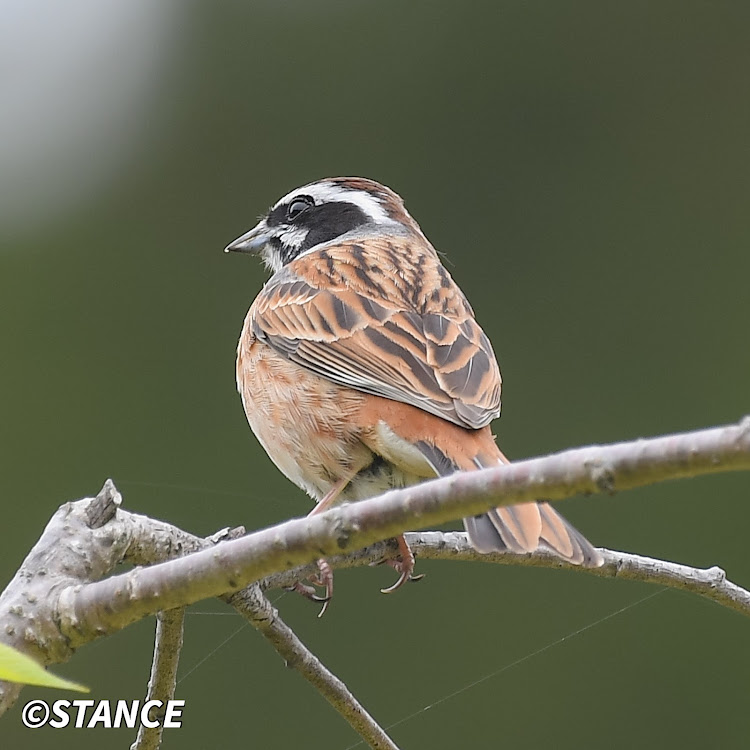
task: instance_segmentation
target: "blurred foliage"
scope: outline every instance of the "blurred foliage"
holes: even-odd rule
[[[234,385],[234,350],[245,311],[265,278],[255,260],[221,252],[284,192],[313,179],[336,174],[364,174],[394,187],[447,261],[497,350],[504,376],[504,415],[496,427],[503,450],[516,457],[733,421],[748,411],[750,100],[747,95],[749,6],[741,3],[665,2],[285,2],[169,4],[168,30],[126,117],[99,121],[78,162],[80,173],[109,164],[63,213],[29,197],[24,225],[0,228],[2,439],[2,519],[7,528],[0,551],[0,579],[9,580],[55,508],[65,500],[93,494],[112,475],[129,507],[204,534],[228,525],[259,527],[307,512],[310,502],[278,473],[249,432]],[[337,573],[337,599],[321,622],[307,603],[287,594],[278,604],[285,618],[386,726],[410,716],[392,731],[403,748],[496,747],[740,747],[747,741],[741,717],[748,705],[748,622],[718,607],[671,590],[606,620],[601,619],[652,592],[648,586],[549,571],[418,562],[427,580],[390,598],[379,595],[389,570]],[[186,699],[185,728],[168,732],[165,747],[243,746],[249,731],[258,746],[341,749],[357,742],[350,729],[253,632],[218,603],[203,603],[188,618],[178,697]],[[698,565],[721,564],[738,583],[750,584],[746,536],[748,478],[738,474],[663,485],[616,496],[568,501],[562,509],[596,544]],[[149,673],[152,621],[85,648],[60,670],[92,686],[94,699],[142,697]],[[34,747],[81,750],[128,742],[132,732],[38,730]],[[72,75],[64,88],[67,105],[85,117],[98,89],[86,78]],[[1,745],[28,746],[17,707],[0,725]],[[90,72],[106,90],[108,45],[94,46]],[[72,190],[82,183],[50,157],[47,178]],[[61,116],[45,109],[33,126],[53,138]],[[123,67],[140,54],[136,36],[115,49]],[[38,47],[34,64],[55,68],[55,49]],[[25,689],[22,701],[45,691]],[[120,158],[107,161],[116,142]]]
[[[0,680],[14,682],[29,685],[34,685],[83,692],[89,692],[88,688],[72,681],[63,679],[47,671],[38,663],[28,656],[0,642]]]

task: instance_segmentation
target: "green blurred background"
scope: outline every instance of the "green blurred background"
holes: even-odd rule
[[[503,419],[495,425],[504,451],[518,458],[594,442],[614,441],[735,421],[750,410],[748,400],[750,98],[748,94],[750,5],[736,2],[302,2],[6,2],[0,10],[3,75],[0,85],[0,254],[2,435],[0,580],[7,582],[59,503],[96,493],[106,477],[113,476],[128,506],[203,535],[230,524],[258,528],[307,512],[310,502],[272,466],[247,427],[234,384],[234,351],[243,316],[265,277],[258,261],[221,252],[281,195],[311,179],[342,174],[371,176],[397,189],[466,292],[497,351],[505,379]],[[277,603],[284,617],[385,726],[410,716],[392,731],[402,748],[740,747],[746,744],[750,624],[735,613],[672,590],[601,621],[658,589],[565,572],[421,562],[426,581],[386,598],[377,589],[393,581],[390,569],[340,571],[335,602],[322,621],[310,604],[288,594]],[[348,748],[358,741],[352,731],[252,630],[222,604],[196,605],[188,617],[178,696],[187,700],[184,729],[169,731],[165,747]],[[737,583],[750,586],[748,477],[737,474],[663,485],[606,498],[571,500],[561,508],[596,544],[701,566],[720,564]],[[93,698],[139,698],[148,678],[153,621],[84,648],[57,672],[93,686]],[[0,726],[1,747],[72,748],[127,747],[133,732],[25,730],[18,709],[28,698],[61,694],[29,688]],[[540,649],[597,622],[574,638]]]

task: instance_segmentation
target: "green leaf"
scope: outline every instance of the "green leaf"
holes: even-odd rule
[[[0,680],[32,685],[72,690],[82,692],[89,692],[89,688],[80,684],[61,678],[49,672],[43,667],[30,657],[16,650],[5,644],[0,643]]]

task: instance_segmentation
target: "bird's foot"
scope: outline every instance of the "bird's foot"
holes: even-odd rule
[[[417,575],[413,575],[413,571],[415,566],[415,556],[402,534],[397,539],[400,554],[398,558],[390,558],[384,561],[396,570],[400,574],[398,580],[392,585],[381,590],[382,593],[387,594],[392,593],[400,588],[405,582],[410,581],[416,582],[424,578],[424,574]]]
[[[322,617],[326,611],[333,595],[333,571],[326,559],[317,559],[318,575],[310,578],[310,585],[301,582],[297,582],[286,589],[297,593],[309,600],[323,605],[317,617]],[[323,587],[325,590],[325,596],[318,595],[316,587]]]

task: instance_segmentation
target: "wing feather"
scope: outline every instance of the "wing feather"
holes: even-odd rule
[[[410,404],[467,428],[481,428],[500,414],[501,377],[491,344],[475,320],[469,304],[432,249],[420,236],[400,237],[395,236],[324,246],[293,261],[274,275],[253,304],[253,331],[282,355],[327,379],[373,394]]]

